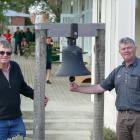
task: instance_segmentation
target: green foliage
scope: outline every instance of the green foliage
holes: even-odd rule
[[[0,0],[0,22],[1,22],[5,19],[3,15],[3,10],[7,9],[8,8],[8,4],[7,3],[11,1],[9,0]]]
[[[22,50],[23,56],[28,57],[34,57],[35,55],[35,43],[30,43],[29,47],[28,45],[26,46],[22,46]]]
[[[6,9],[16,10],[17,11],[21,12],[22,11],[26,13],[28,13],[28,8],[30,4],[34,2],[34,0],[13,0],[15,1],[11,0],[1,0],[0,3],[1,8],[0,9],[0,15],[2,15],[2,11]]]
[[[28,8],[30,4],[34,2],[34,0],[13,0],[15,1],[8,2],[10,6],[9,10],[10,9],[15,10],[21,12],[21,11],[27,13],[28,13]]]
[[[35,55],[35,43],[30,43],[30,45],[28,46],[22,46],[23,57],[24,56],[28,58],[29,57],[34,57]],[[59,61],[59,56],[58,52],[60,52],[56,49],[58,48],[53,47],[52,54],[52,61]]]
[[[109,128],[104,128],[104,140],[117,140],[117,137],[115,132]]]
[[[50,1],[52,0],[48,1],[48,3],[53,12],[55,13],[56,17],[56,22],[60,22],[60,15],[62,8],[62,1],[60,0],[55,3],[53,3]]]
[[[13,0],[15,1],[11,0],[0,0],[0,8],[1,6],[0,11],[0,20],[2,21],[4,19],[3,14],[3,10],[9,9],[21,12],[28,13],[29,13],[28,10],[29,6],[34,3],[35,0]],[[44,0],[44,1],[48,2],[49,7],[50,7],[55,14],[56,16],[56,22],[59,22],[60,20],[61,4],[61,0],[60,0],[56,2],[55,3],[50,0],[48,1],[49,0]]]

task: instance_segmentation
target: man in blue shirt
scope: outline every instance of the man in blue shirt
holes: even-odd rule
[[[115,104],[118,111],[117,125],[116,130],[117,128],[117,134],[118,140],[139,140],[140,138],[140,59],[136,57],[136,48],[135,43],[131,38],[125,37],[127,38],[122,38],[119,42],[119,51],[124,61],[123,63],[112,71],[106,79],[99,84],[98,85],[90,86],[85,87],[79,86],[75,83],[71,83],[70,86],[70,90],[72,91],[84,93],[95,94],[102,93],[106,91],[107,90],[111,91],[114,87],[117,95],[116,99],[116,103]]]

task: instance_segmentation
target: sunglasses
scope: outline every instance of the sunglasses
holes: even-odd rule
[[[13,53],[10,51],[6,51],[8,52],[2,51],[0,51],[0,55],[2,55],[7,54],[5,55],[9,56]]]

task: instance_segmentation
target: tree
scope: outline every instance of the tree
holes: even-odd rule
[[[7,9],[8,8],[8,4],[6,4],[10,2],[10,0],[1,0],[0,3],[0,8],[1,6],[0,11],[0,20],[3,20],[4,18],[3,14],[3,10]]]
[[[1,0],[0,3],[1,8],[0,9],[0,19],[3,20],[4,18],[3,14],[3,10],[9,9],[18,11],[20,12],[29,13],[28,10],[29,6],[34,3],[34,0],[13,0],[15,1],[11,0]],[[56,22],[59,22],[60,21],[61,5],[61,0],[57,1],[59,0],[43,0],[48,3],[49,7],[51,8],[53,12],[56,16]],[[41,0],[36,0],[39,1]]]
[[[0,33],[3,32],[3,23],[6,19],[3,14],[3,10],[7,9],[9,5],[7,3],[11,1],[9,0],[5,1],[7,0],[0,0],[0,8],[1,6],[0,11]]]
[[[60,15],[62,8],[62,0],[58,0],[60,1],[56,0],[53,0],[54,1],[56,2],[52,2],[52,0],[51,0],[49,0],[48,3],[48,4],[56,16],[56,22],[60,22]]]

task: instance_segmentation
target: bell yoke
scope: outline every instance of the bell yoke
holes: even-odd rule
[[[67,46],[64,50],[63,48],[62,55],[62,63],[61,68],[57,71],[56,75],[59,76],[69,76],[70,78],[69,77],[70,82],[76,81],[75,80],[75,76],[90,75],[90,73],[86,67],[85,66],[84,61],[83,63],[82,49],[80,47],[76,46],[76,40],[78,37],[78,24],[73,24],[75,23],[71,24],[71,33],[70,37],[67,37],[68,48]]]

